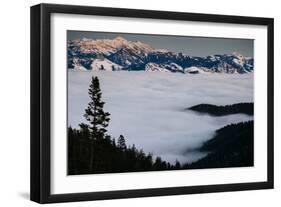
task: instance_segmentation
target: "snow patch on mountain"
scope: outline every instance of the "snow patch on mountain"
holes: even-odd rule
[[[244,56],[239,53],[235,52],[233,53],[232,54],[233,58],[233,62],[236,63],[236,64],[241,66],[242,68],[246,60]]]
[[[79,63],[79,59],[78,58],[74,58],[73,61],[74,70],[81,71],[87,71],[87,69]]]
[[[163,72],[170,72],[170,71],[158,64],[154,63],[147,63],[145,66],[145,71],[152,72],[160,72],[158,71]]]
[[[196,74],[200,73],[201,74],[205,74],[212,73],[212,72],[211,70],[206,68],[200,67],[190,66],[192,67],[185,68],[184,71],[185,73]]]
[[[166,68],[170,68],[168,69],[172,72],[183,72],[183,68],[179,65],[173,62],[169,64],[165,64]]]
[[[177,64],[172,62],[173,63],[158,64],[150,62],[145,65],[145,71],[153,72],[157,71],[162,72],[182,72],[183,74],[183,68]]]
[[[88,71],[86,68],[79,64],[74,64],[74,70],[81,71]]]
[[[91,70],[100,70],[111,71],[122,70],[123,67],[110,61],[107,59],[96,59],[92,62],[91,66]]]

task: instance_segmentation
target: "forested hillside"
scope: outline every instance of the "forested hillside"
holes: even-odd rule
[[[188,110],[191,110],[202,113],[205,113],[216,116],[223,116],[232,114],[236,114],[240,113],[242,114],[253,115],[254,113],[254,104],[252,103],[239,103],[235,104],[222,106],[218,106],[210,104],[201,104],[190,107]]]

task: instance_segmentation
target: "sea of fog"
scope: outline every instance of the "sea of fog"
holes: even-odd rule
[[[104,110],[110,112],[110,123],[108,129],[108,133],[117,139],[120,134],[124,135],[128,145],[134,144],[139,149],[143,149],[146,153],[151,152],[155,156],[161,156],[162,159],[173,163],[177,160],[183,163],[195,161],[206,155],[195,150],[205,141],[213,137],[215,130],[229,124],[250,120],[254,117],[241,114],[231,115],[220,117],[199,114],[185,109],[194,105],[204,103],[222,105],[243,102],[253,102],[253,74],[198,74],[194,75],[188,74],[152,72],[104,71],[79,72],[75,71],[68,71],[68,124],[74,127],[78,127],[78,124],[86,121],[83,117],[85,107],[89,101],[88,92],[89,84],[92,76],[99,76],[102,93],[102,98],[105,102]]]

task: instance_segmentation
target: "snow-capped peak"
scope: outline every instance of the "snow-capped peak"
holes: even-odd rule
[[[85,38],[74,40],[73,43],[74,45],[79,47],[80,51],[84,53],[90,53],[95,52],[107,55],[111,54],[115,52],[121,48],[126,48],[135,51],[135,53],[141,53],[139,52],[145,53],[149,53],[155,51],[157,51],[149,45],[139,41],[130,41],[120,36],[117,37],[113,39],[91,39]]]
[[[243,58],[245,57],[241,54],[237,52],[233,52],[232,55],[238,58]]]
[[[243,66],[245,62],[245,57],[241,54],[237,52],[233,52],[232,55],[234,58],[233,57],[233,62],[237,64],[238,65]]]
[[[149,45],[140,41],[136,41],[128,40],[121,36],[118,36],[113,39],[93,39],[85,38],[68,41],[68,67],[73,69],[82,70],[133,70],[160,71],[186,73],[184,72],[193,73],[213,72],[220,73],[240,73],[240,74],[252,72],[254,69],[254,59],[250,57],[245,57],[236,51],[230,54],[216,54],[205,57],[189,56],[182,53],[171,52],[166,49],[156,49]]]
[[[119,36],[114,39],[113,40],[113,41],[120,42],[126,42],[128,41],[124,38],[120,36]]]

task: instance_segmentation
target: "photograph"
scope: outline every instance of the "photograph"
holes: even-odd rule
[[[180,170],[237,167],[254,167],[254,161],[254,57],[254,39],[249,39],[179,36],[152,34],[138,34],[67,30],[67,120],[67,169],[68,175],[133,172],[168,170]]]

